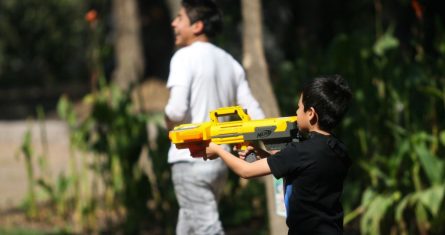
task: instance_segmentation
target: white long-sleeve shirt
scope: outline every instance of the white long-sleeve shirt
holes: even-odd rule
[[[230,106],[239,105],[246,109],[249,115],[253,119],[260,119],[264,118],[264,114],[259,104],[252,94],[247,82],[243,68],[233,57],[223,50],[210,43],[202,42],[196,42],[177,51],[171,60],[169,79],[168,77],[167,87],[170,91],[170,97],[164,111],[171,121],[185,123],[200,123],[210,121],[209,112],[218,108]],[[192,161],[201,160],[190,156],[189,150],[178,150],[173,144],[169,151],[168,162],[172,163],[180,161]]]

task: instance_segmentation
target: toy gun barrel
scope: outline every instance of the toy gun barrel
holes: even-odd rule
[[[231,107],[221,108],[210,112],[210,120],[212,121],[198,124],[187,124],[179,125],[169,132],[169,137],[172,142],[178,149],[189,148],[192,153],[201,150],[211,141],[217,144],[241,144],[241,146],[246,146],[253,141],[262,141],[268,150],[281,150],[287,143],[298,140],[297,116],[273,118],[258,120],[250,120],[250,118],[240,106]],[[236,116],[239,120],[224,122],[219,122],[218,117],[222,116]]]

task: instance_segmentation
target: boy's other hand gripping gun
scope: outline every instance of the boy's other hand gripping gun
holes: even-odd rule
[[[296,116],[287,117],[271,118],[259,120],[252,120],[240,106],[220,108],[210,112],[210,122],[195,124],[183,124],[176,127],[169,133],[169,137],[172,142],[179,149],[189,148],[192,156],[197,157],[205,155],[205,149],[209,142],[213,142],[217,144],[238,144],[238,149],[245,150],[249,146],[251,141],[262,141],[267,150],[280,150],[285,147],[288,142],[297,142],[299,137],[298,132]],[[218,118],[223,116],[238,116],[240,120],[223,122],[219,122]],[[246,157],[246,161],[252,162],[256,160],[256,156],[252,153]]]

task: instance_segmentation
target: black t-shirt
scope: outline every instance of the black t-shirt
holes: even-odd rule
[[[285,199],[287,214],[286,222],[289,228],[289,234],[343,234],[343,210],[340,200],[343,188],[343,183],[350,165],[350,160],[345,145],[339,140],[333,136],[326,136],[315,132],[311,132],[307,140],[290,144],[284,149],[267,159],[269,165],[272,173],[276,178],[280,178],[284,177]]]

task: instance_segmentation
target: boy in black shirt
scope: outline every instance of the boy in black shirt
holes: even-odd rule
[[[243,178],[251,178],[271,174],[278,178],[284,177],[285,199],[287,214],[286,222],[289,228],[289,234],[343,234],[343,211],[340,199],[342,193],[344,180],[350,164],[350,160],[345,145],[330,132],[339,124],[347,110],[352,96],[350,89],[344,79],[338,76],[316,78],[305,86],[299,98],[297,113],[298,126],[301,133],[307,133],[308,138],[303,141],[290,144],[284,149],[273,154],[260,149],[249,147],[247,151],[252,151],[264,158],[251,163],[242,160],[248,152],[240,152],[238,158],[212,142],[206,150],[207,154],[206,159],[213,159],[218,156],[237,174]]]

